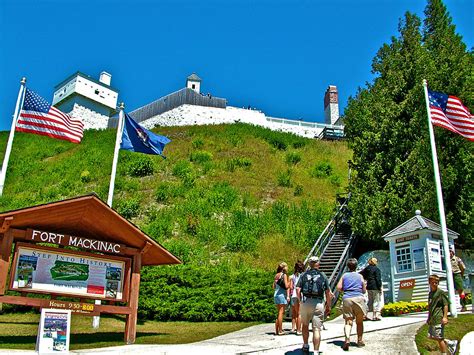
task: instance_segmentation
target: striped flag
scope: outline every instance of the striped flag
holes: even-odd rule
[[[428,91],[429,103],[431,115],[431,124],[444,128],[461,135],[469,140],[474,141],[474,117],[467,108],[462,103],[460,99],[454,96],[432,91]]]
[[[69,141],[75,143],[80,143],[83,136],[83,123],[79,120],[74,119],[52,106],[45,100],[37,94],[27,88],[22,109],[16,125],[16,131],[26,132]]]

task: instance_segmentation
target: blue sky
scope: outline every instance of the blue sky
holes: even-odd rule
[[[328,85],[337,85],[339,92],[340,110],[344,110],[349,96],[371,79],[371,61],[382,44],[389,42],[391,36],[398,35],[397,25],[406,10],[422,16],[426,1],[410,0],[304,0],[225,0],[168,0],[164,1],[142,0],[66,0],[0,0],[0,130],[9,130],[21,76],[27,76],[27,86],[51,102],[55,85],[78,70],[97,79],[102,69],[112,74],[112,86],[120,90],[119,101],[124,101],[128,112],[185,86],[185,78],[194,71],[203,79],[201,92],[228,99],[228,105],[240,107],[250,105],[262,110],[269,116],[324,122],[323,96]],[[459,34],[470,49],[474,46],[474,2],[470,0],[445,0],[446,5]]]

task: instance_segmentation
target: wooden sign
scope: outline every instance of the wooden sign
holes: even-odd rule
[[[122,301],[126,299],[127,295],[128,280],[125,276],[130,266],[130,259],[122,258],[115,256],[108,256],[49,247],[38,246],[22,243],[17,243],[14,260],[11,268],[10,289],[15,291],[53,294],[72,295],[84,298],[103,299]]]
[[[401,279],[399,288],[402,289],[410,289],[414,288],[415,284],[415,279],[409,279],[407,280],[402,280]]]
[[[26,236],[26,241],[31,241],[56,244],[59,245],[76,247],[95,251],[115,254],[119,254],[123,252],[125,246],[121,244],[80,237],[57,233],[43,231],[32,229],[27,229]]]
[[[399,243],[413,240],[419,239],[419,235],[411,235],[409,236],[398,238],[395,240],[395,243]]]

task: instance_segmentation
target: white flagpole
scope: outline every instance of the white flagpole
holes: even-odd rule
[[[445,212],[442,191],[438,162],[433,126],[432,126],[428,92],[427,85],[427,81],[423,80],[424,91],[428,118],[428,123],[432,155],[433,166],[436,186],[438,203],[439,208],[440,222],[442,233],[443,248],[444,252],[446,268],[447,284],[450,303],[450,311],[452,316],[456,318],[457,316],[457,310],[455,302],[455,296],[452,269],[450,260],[449,245],[445,216]]]
[[[109,191],[107,204],[112,207],[113,196],[114,190],[116,171],[119,153],[122,135],[123,129],[123,114],[124,104],[123,101],[120,105],[119,118],[117,128],[116,141],[112,169],[111,178],[109,187]],[[100,322],[100,316],[94,316],[93,318],[92,327],[95,329],[99,328]],[[101,300],[95,300],[95,304],[99,305],[101,304]]]
[[[12,122],[11,128],[8,140],[5,154],[0,175],[0,196],[2,196],[3,192],[7,169],[11,151],[12,147],[13,141],[16,125],[16,121],[17,121],[20,108],[20,105],[24,95],[24,90],[27,78],[23,77],[20,82],[21,85],[19,91],[15,109],[13,117]]]
[[[119,153],[122,135],[123,130],[124,112],[123,113],[124,107],[123,101],[120,105],[119,119],[118,122],[116,140],[114,155],[112,170],[110,183],[109,187],[109,191],[107,204],[112,207],[114,189],[116,172]]]

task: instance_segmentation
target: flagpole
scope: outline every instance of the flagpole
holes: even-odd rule
[[[109,187],[109,191],[107,204],[112,207],[114,189],[116,172],[119,153],[122,136],[123,131],[124,111],[123,113],[124,107],[123,101],[120,105],[119,119],[118,122],[116,140],[114,155],[112,169],[111,178]]]
[[[447,285],[450,303],[450,311],[452,316],[456,318],[457,316],[457,310],[455,302],[455,296],[452,269],[450,260],[449,245],[445,216],[445,212],[442,192],[441,181],[439,171],[438,161],[433,127],[431,121],[431,116],[428,91],[427,82],[424,78],[423,82],[426,106],[428,117],[428,123],[431,147],[432,155],[433,167],[435,179],[438,203],[439,210],[440,222],[442,233],[443,248],[444,252],[446,268]]]
[[[20,106],[23,96],[26,82],[26,78],[24,76],[20,82],[21,85],[19,91],[15,109],[13,116],[11,128],[8,140],[5,154],[0,175],[0,196],[2,196],[6,175],[9,159],[12,147],[15,130],[17,120]]]

